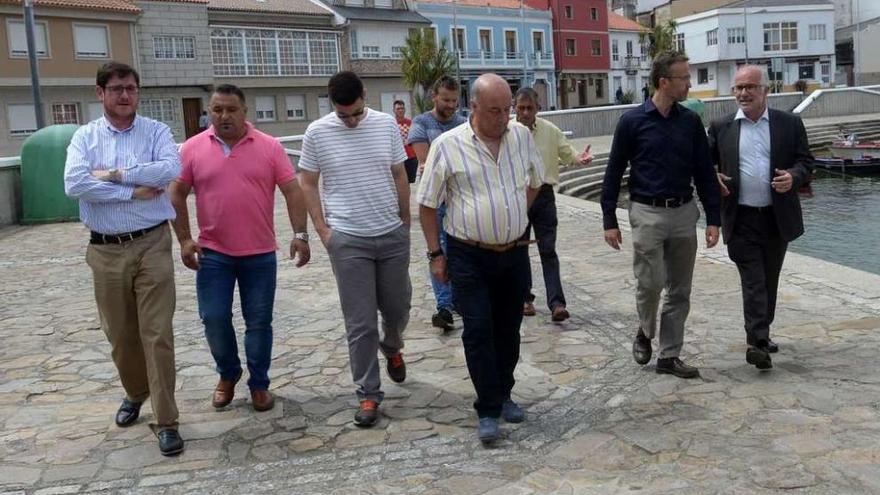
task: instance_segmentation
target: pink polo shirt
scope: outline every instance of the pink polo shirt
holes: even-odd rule
[[[281,144],[271,136],[256,129],[248,122],[248,132],[231,150],[227,157],[224,151],[225,145],[216,137],[213,127],[187,140],[181,148],[182,170],[179,180],[193,187],[195,191],[200,246],[232,256],[245,256],[276,251],[274,227],[274,193],[276,187],[295,179],[294,169]]]

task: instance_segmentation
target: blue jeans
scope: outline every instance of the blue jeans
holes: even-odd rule
[[[433,292],[435,297],[437,310],[445,309],[451,312],[454,308],[452,289],[450,283],[443,283],[436,279],[429,271],[430,279]],[[443,220],[446,215],[446,206],[444,202],[437,210],[438,225],[440,230],[439,236],[440,246],[443,251],[447,252],[447,236],[443,226]]]
[[[246,326],[244,343],[249,374],[248,385],[251,390],[267,390],[269,385],[268,371],[270,366],[273,335],[272,324],[276,280],[277,264],[275,252],[241,257],[230,256],[204,248],[196,278],[197,296],[200,316],[205,327],[205,334],[219,374],[223,380],[234,380],[242,370],[235,332],[232,322],[232,307],[235,284],[238,283],[242,313]]]

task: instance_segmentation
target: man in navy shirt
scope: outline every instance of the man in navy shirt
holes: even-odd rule
[[[657,373],[667,373],[683,378],[699,377],[697,368],[686,365],[678,358],[683,342],[685,320],[689,312],[693,270],[697,248],[696,223],[700,213],[693,199],[693,181],[707,216],[706,243],[708,248],[715,246],[719,237],[720,215],[720,190],[710,157],[706,132],[698,115],[677,103],[686,99],[690,85],[689,59],[679,52],[663,53],[654,59],[650,78],[655,89],[653,97],[621,117],[616,130],[603,184],[602,203],[605,242],[618,251],[622,240],[616,217],[617,202],[625,167],[630,166],[629,189],[630,193],[629,218],[633,238],[634,272],[637,282],[636,297],[640,325],[633,344],[633,355],[638,364],[647,364],[652,356],[651,340],[655,335],[661,291],[667,288],[660,323],[659,341],[660,347],[656,368]]]

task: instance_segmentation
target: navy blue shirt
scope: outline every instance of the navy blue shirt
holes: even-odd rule
[[[678,104],[673,105],[667,118],[662,115],[652,101],[650,98],[638,107],[625,113],[618,122],[603,182],[601,201],[604,229],[618,229],[616,210],[623,174],[630,165],[629,188],[631,194],[660,198],[688,197],[693,195],[692,179],[706,213],[707,225],[720,226],[720,191],[715,170],[711,161],[706,132],[698,115]]]

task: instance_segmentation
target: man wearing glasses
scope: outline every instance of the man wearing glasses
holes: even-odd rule
[[[137,420],[142,404],[150,397],[155,423],[151,425],[158,437],[161,454],[168,456],[179,455],[185,446],[177,430],[178,411],[175,400],[175,364],[172,319],[175,308],[175,287],[169,222],[176,216],[165,189],[180,174],[181,162],[168,125],[137,115],[140,77],[134,69],[122,63],[110,62],[101,67],[97,74],[96,94],[103,104],[104,116],[77,129],[68,148],[64,177],[66,195],[79,200],[81,220],[92,232],[85,259],[93,272],[95,296],[102,328],[111,344],[113,358],[126,395],[114,419],[119,427],[130,426]]]
[[[384,395],[380,387],[378,351],[385,355],[387,374],[397,383],[405,381],[406,370],[401,351],[404,345],[402,335],[408,323],[411,300],[411,285],[408,271],[410,258],[410,215],[409,184],[403,163],[406,159],[402,138],[394,117],[365,107],[363,84],[356,74],[344,70],[329,80],[329,97],[337,110],[310,124],[305,133],[299,165],[301,185],[309,212],[317,232],[328,253],[337,282],[341,307],[345,321],[351,369],[360,406],[354,417],[355,425],[369,427],[378,420],[378,406]],[[382,333],[380,338],[377,311],[382,315]],[[319,192],[319,178],[323,179]]]
[[[797,191],[799,187],[809,181],[813,158],[810,151],[806,132],[801,117],[785,112],[771,109],[767,107],[768,81],[766,69],[759,66],[743,66],[736,73],[732,90],[739,107],[738,111],[713,122],[708,130],[712,161],[718,165],[718,178],[721,190],[722,231],[730,258],[736,263],[741,279],[745,327],[747,338],[746,361],[760,369],[772,369],[770,354],[778,351],[778,346],[770,339],[770,326],[774,320],[778,281],[788,243],[800,236],[805,231]]]
[[[604,217],[605,241],[618,251],[623,240],[616,216],[617,203],[625,168],[630,167],[629,189],[630,193],[629,218],[633,239],[633,260],[639,328],[633,343],[633,357],[642,366],[650,361],[652,352],[651,341],[656,333],[658,308],[662,290],[666,289],[660,324],[659,339],[660,348],[655,371],[687,379],[699,377],[698,369],[683,363],[679,357],[684,338],[684,324],[690,308],[690,297],[697,244],[696,223],[700,213],[693,199],[693,180],[707,216],[706,244],[709,249],[718,242],[720,219],[720,193],[715,171],[710,160],[706,133],[698,115],[677,103],[686,99],[690,86],[689,59],[679,52],[668,52],[654,58],[650,79],[655,89],[653,97],[622,116],[616,130],[603,184],[601,203]]]

